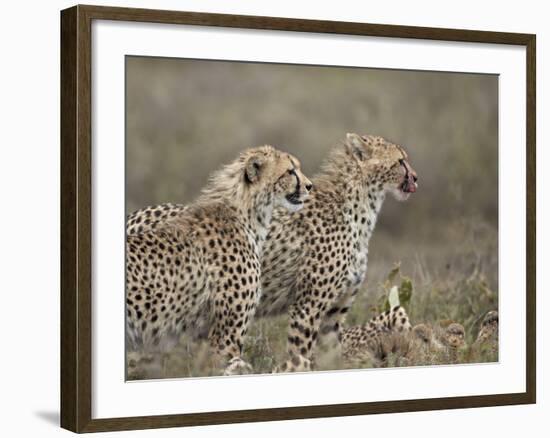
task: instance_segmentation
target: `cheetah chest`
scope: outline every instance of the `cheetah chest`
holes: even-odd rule
[[[349,267],[348,270],[348,279],[351,286],[356,287],[363,283],[366,276],[368,260],[368,246],[366,245],[355,253],[351,254]]]
[[[359,286],[365,279],[367,271],[368,257],[368,245],[376,218],[376,215],[370,212],[362,211],[360,216],[352,222],[349,232],[352,237],[351,244],[349,248],[348,258],[349,262],[348,267],[348,279],[350,286],[355,287]]]

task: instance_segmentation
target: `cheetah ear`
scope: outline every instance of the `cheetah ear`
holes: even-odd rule
[[[259,153],[248,158],[245,165],[245,173],[244,171],[245,180],[249,183],[255,183],[259,178],[262,169],[264,165],[264,158]]]
[[[371,156],[371,150],[370,145],[357,134],[353,133],[348,133],[346,136],[346,142],[351,152],[358,160],[363,161],[367,159]]]

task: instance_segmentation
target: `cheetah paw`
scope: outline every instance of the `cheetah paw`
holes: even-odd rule
[[[251,365],[246,362],[239,357],[233,357],[229,362],[227,366],[224,371],[224,376],[251,374],[253,371]]]

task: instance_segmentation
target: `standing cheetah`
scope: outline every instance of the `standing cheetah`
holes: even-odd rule
[[[172,219],[152,226],[155,218],[165,217],[157,211],[132,217],[128,223],[134,228],[127,235],[126,255],[127,311],[127,337],[132,348],[164,348],[184,331],[196,338],[207,337],[218,358],[226,360],[225,374],[245,372],[251,369],[241,358],[243,338],[260,296],[260,260],[263,244],[270,226],[273,209],[278,206],[288,211],[301,210],[312,184],[302,173],[297,159],[270,146],[246,150],[233,162],[215,173],[196,201],[172,215],[166,213]]]
[[[334,148],[324,163],[322,171],[313,180],[313,189],[299,214],[291,215],[281,209],[275,211],[262,256],[262,293],[256,316],[273,316],[287,313],[289,317],[288,348],[290,359],[276,369],[283,371],[306,371],[311,369],[311,356],[320,332],[326,337],[334,333],[333,339],[337,339],[340,327],[366,275],[367,266],[368,244],[387,191],[399,200],[406,200],[417,188],[417,175],[408,162],[408,156],[402,147],[378,136],[348,134],[343,143]],[[129,234],[148,219],[147,227],[156,226],[154,216],[165,217],[161,222],[170,222],[172,214],[177,215],[183,207],[179,205],[159,205],[150,209],[151,213],[141,210],[127,225]]]

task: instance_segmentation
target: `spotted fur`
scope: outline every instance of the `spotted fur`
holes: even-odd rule
[[[181,204],[166,203],[158,206],[150,206],[136,211],[128,216],[126,226],[127,235],[138,234],[151,230],[154,230],[158,227],[168,222],[173,219],[181,213],[185,206]]]
[[[314,348],[321,337],[324,344],[338,346],[338,333],[367,273],[368,245],[387,192],[391,192],[397,199],[404,200],[417,188],[417,175],[408,163],[408,156],[402,147],[380,137],[348,134],[344,142],[334,148],[325,161],[320,173],[312,179],[314,187],[301,212],[292,217],[282,211],[275,214],[262,258],[262,275],[263,295],[257,311],[257,316],[289,314],[288,344],[289,359],[278,367],[276,371],[305,371],[310,369]]]
[[[268,316],[284,314],[289,315],[288,346],[289,359],[276,368],[277,371],[303,371],[311,369],[313,350],[320,337],[337,344],[339,330],[366,275],[367,267],[368,245],[387,192],[404,201],[417,188],[417,175],[408,162],[408,156],[402,147],[381,137],[348,134],[343,143],[335,147],[325,161],[322,171],[313,180],[313,189],[302,210],[296,214],[290,214],[282,209],[275,210],[262,255],[262,293],[255,316]],[[169,222],[173,211],[181,211],[181,205],[153,207],[162,210],[159,215]],[[142,225],[145,219],[145,210],[135,214],[142,217]]]
[[[397,306],[376,316],[364,325],[356,326],[341,330],[340,337],[343,359],[349,365],[353,365],[361,363],[371,363],[377,366],[383,366],[386,362],[387,358],[389,354],[398,352],[402,354],[406,354],[409,347],[410,333],[412,328],[407,314],[404,308],[400,306]]]
[[[249,367],[241,358],[243,339],[260,297],[260,258],[274,207],[295,211],[300,209],[312,185],[301,172],[298,160],[269,146],[244,151],[238,159],[215,173],[199,198],[187,206],[171,205],[145,209],[129,217],[126,249],[127,271],[127,334],[130,345],[135,349],[167,349],[184,331],[196,339],[207,338],[214,351],[226,367],[227,374],[251,371]]]
[[[385,366],[390,353],[396,354],[405,359],[405,363],[412,358],[418,363],[429,363],[433,355],[443,354],[449,363],[458,363],[458,351],[465,346],[465,331],[463,326],[456,322],[451,322],[445,327],[436,326],[435,330],[428,324],[418,324],[412,327],[408,316],[404,308],[397,306],[373,318],[365,325],[348,328],[341,331],[341,342],[344,361],[348,365],[371,364],[375,366]]]
[[[473,345],[474,348],[478,349],[480,348],[488,350],[494,354],[498,354],[499,332],[499,317],[497,311],[493,310],[488,312],[484,317],[482,322],[476,339]]]

